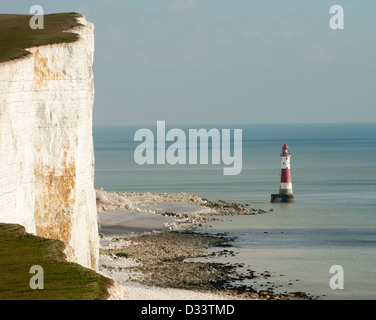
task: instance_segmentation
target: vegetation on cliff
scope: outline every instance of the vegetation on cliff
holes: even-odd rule
[[[50,14],[44,16],[44,29],[31,30],[29,23],[32,16],[28,15],[0,14],[0,62],[16,59],[20,58],[29,54],[30,53],[24,49],[32,47],[56,43],[71,42],[78,40],[78,34],[65,31],[80,25],[79,24],[76,19],[81,15],[74,13],[60,13],[58,14]]]
[[[78,264],[66,261],[63,251],[65,245],[63,242],[44,238],[25,233],[24,227],[14,224],[0,224],[0,300],[96,300],[105,299],[109,296],[107,289],[114,281],[101,275],[90,269],[85,268]],[[30,279],[35,275],[30,272],[30,267],[38,265],[43,268],[44,280],[43,278],[44,289],[32,289],[30,286]]]

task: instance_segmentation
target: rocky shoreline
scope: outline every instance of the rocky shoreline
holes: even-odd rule
[[[119,210],[123,209],[138,212],[147,212],[175,216],[181,219],[187,219],[190,223],[205,222],[212,221],[221,216],[242,215],[249,215],[262,214],[268,211],[258,208],[251,208],[248,204],[244,205],[239,203],[228,203],[222,200],[216,201],[212,201],[187,193],[177,193],[173,194],[161,193],[114,192],[105,192],[101,186],[96,192],[96,200],[98,213],[115,210]],[[159,203],[183,203],[192,204],[206,208],[206,210],[197,210],[193,212],[184,212],[176,213],[167,211],[153,206]]]
[[[102,190],[97,190],[97,199],[98,211],[105,215],[105,209],[126,209],[138,212],[151,212],[158,215],[167,215],[176,217],[186,223],[176,224],[169,230],[114,236],[101,235],[100,264],[101,272],[119,282],[125,289],[124,299],[141,298],[148,293],[150,298],[150,289],[160,293],[162,289],[166,297],[171,290],[177,290],[185,293],[187,299],[254,299],[271,300],[277,299],[292,300],[307,300],[312,298],[301,292],[292,292],[284,294],[275,294],[273,284],[268,285],[264,290],[255,290],[248,280],[267,279],[271,276],[268,271],[258,273],[249,266],[242,264],[223,263],[223,257],[235,256],[236,252],[232,247],[233,238],[223,234],[212,235],[195,232],[195,228],[203,222],[211,221],[221,216],[236,215],[250,215],[266,213],[267,211],[260,209],[252,209],[247,206],[236,203],[227,203],[223,201],[213,202],[190,194],[108,193]],[[161,204],[178,202],[184,204],[188,203],[206,208],[192,212],[166,212]],[[177,294],[171,294],[171,300]],[[159,204],[158,208],[152,206]]]

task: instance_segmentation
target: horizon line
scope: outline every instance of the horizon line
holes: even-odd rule
[[[141,127],[143,126],[148,127],[156,125],[158,121],[165,121],[167,126],[193,126],[191,127],[204,126],[208,127],[211,126],[221,126],[219,127],[228,126],[249,126],[256,125],[254,126],[267,125],[287,125],[285,126],[292,125],[347,125],[376,124],[376,121],[370,122],[329,122],[301,122],[279,123],[234,123],[230,124],[218,123],[206,124],[202,123],[198,124],[189,124],[169,123],[164,120],[156,120],[155,123],[145,124],[118,124],[112,125],[108,124],[103,126],[102,124],[98,125],[93,124],[93,128],[96,127]]]

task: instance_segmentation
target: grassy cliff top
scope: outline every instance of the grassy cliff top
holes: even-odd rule
[[[58,14],[50,14],[44,16],[44,29],[31,30],[29,23],[32,15],[0,14],[0,63],[6,61],[20,58],[30,53],[24,49],[36,46],[66,42],[75,42],[78,38],[78,34],[65,31],[79,25],[77,18],[82,16],[76,13],[62,13]]]
[[[14,224],[4,224],[0,223],[0,300],[98,300],[106,298],[108,293],[106,288],[112,283],[112,280],[101,275],[90,269],[85,268],[76,263],[71,263],[66,261],[62,252],[64,245],[62,242],[35,236],[26,233],[22,226]],[[30,272],[30,268],[34,265],[38,265],[43,268],[44,276],[44,289],[30,289],[30,280],[34,274]]]

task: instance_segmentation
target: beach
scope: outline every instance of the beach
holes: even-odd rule
[[[225,216],[244,215],[259,215],[268,211],[237,203],[215,202],[187,193],[168,194],[164,193],[107,192],[100,188],[96,190],[100,237],[100,272],[116,281],[123,288],[119,299],[129,300],[181,300],[286,299],[310,299],[304,293],[274,294],[272,284],[264,290],[254,290],[251,286],[241,283],[245,279],[270,278],[269,272],[259,273],[249,265],[238,263],[224,263],[223,258],[237,255],[231,243],[234,239],[223,233],[213,235],[196,232],[196,228],[204,223],[221,220]]]

